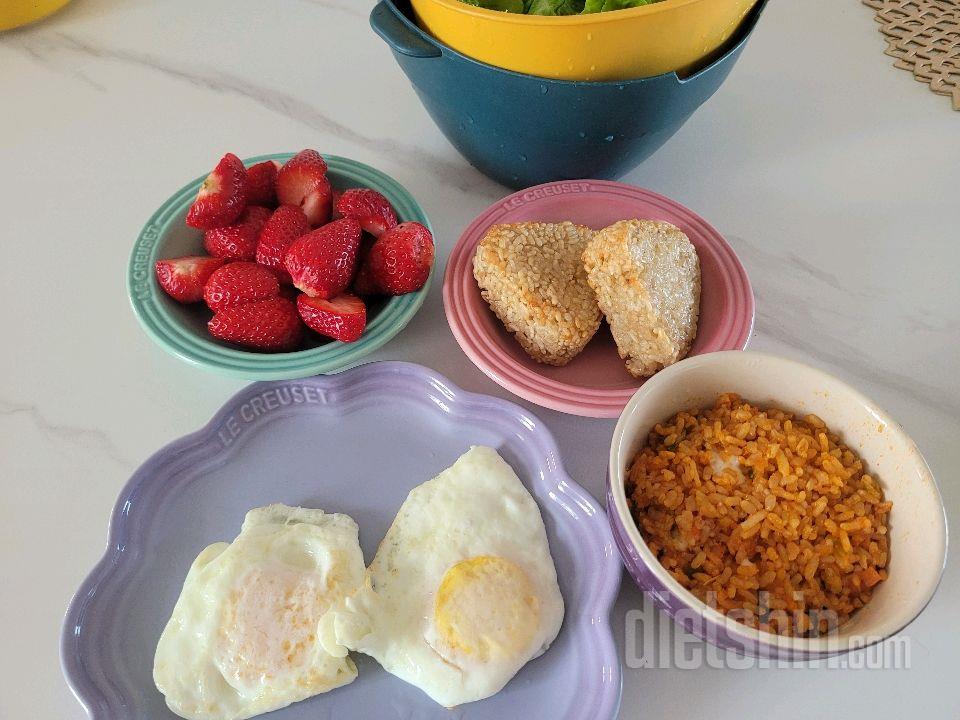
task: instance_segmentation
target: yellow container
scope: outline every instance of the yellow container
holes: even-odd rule
[[[0,0],[0,31],[7,30],[36,21],[58,10],[67,4],[70,0]]]
[[[458,0],[412,0],[414,14],[421,27],[439,41],[470,58],[505,69],[543,77],[570,80],[625,80],[652,76],[672,71],[685,74],[722,47],[733,34],[757,0],[669,0],[631,9],[572,16],[538,16],[493,11],[469,5]]]

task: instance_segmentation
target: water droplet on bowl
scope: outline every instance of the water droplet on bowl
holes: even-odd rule
[[[519,156],[522,162],[526,162],[528,159],[526,155],[521,153]]]
[[[471,124],[475,124],[475,119],[471,116],[468,115],[467,118],[469,123]]]
[[[612,142],[614,139],[614,135],[609,135],[604,138],[606,142]]]
[[[580,138],[586,138],[586,134],[584,131],[580,131],[578,134]]]
[[[540,90],[541,94],[547,94],[549,90],[548,86],[544,85],[540,85]]]
[[[587,41],[591,41],[593,37],[592,35],[593,34],[588,32],[586,36]]]
[[[596,65],[592,65],[591,64],[590,69],[591,72],[596,70]]]
[[[617,89],[621,91],[625,89],[625,86],[621,84],[617,86]]]

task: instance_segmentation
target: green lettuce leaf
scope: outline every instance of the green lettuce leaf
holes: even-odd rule
[[[465,3],[474,6],[492,10],[522,14],[525,13],[524,0],[461,0]]]
[[[586,0],[583,13],[588,13],[603,12],[637,7],[651,4],[659,0]]]
[[[584,0],[526,0],[525,5],[526,14],[537,15],[573,15],[581,13],[584,7]]]
[[[498,11],[522,14],[549,16],[575,15],[582,13],[593,13],[624,9],[651,4],[662,0],[460,0],[465,3],[477,7]]]

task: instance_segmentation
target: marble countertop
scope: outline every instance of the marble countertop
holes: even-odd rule
[[[421,201],[436,226],[440,265],[466,223],[507,190],[484,178],[461,158],[434,127],[384,45],[366,25],[372,0],[206,0],[77,0],[67,9],[40,25],[0,35],[2,262],[0,385],[0,612],[5,630],[0,647],[0,718],[82,718],[83,714],[61,678],[57,656],[61,617],[72,593],[102,552],[112,501],[133,470],[161,445],[199,427],[244,383],[203,373],[165,354],[141,332],[125,298],[124,271],[133,238],[158,203],[228,148],[241,156],[308,147],[357,158],[391,173]],[[625,179],[677,199],[708,219],[727,237],[745,263],[757,294],[758,314],[752,348],[798,358],[838,375],[878,401],[917,441],[939,481],[952,523],[960,519],[960,383],[960,227],[960,113],[890,63],[869,9],[854,1],[773,2],[727,83],[662,150]],[[960,566],[954,553],[936,598],[910,629],[910,669],[625,667],[622,718],[775,716],[784,719],[830,715],[883,718],[955,716],[960,703],[955,656],[960,630]],[[438,281],[409,329],[373,357],[427,363],[466,389],[510,398],[469,363],[445,325]],[[586,420],[532,407],[560,441],[570,474],[599,496],[613,421]],[[625,658],[638,659],[628,612],[643,605],[640,592],[626,579],[612,619]]]

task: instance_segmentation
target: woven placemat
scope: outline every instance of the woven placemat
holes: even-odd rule
[[[861,0],[876,11],[876,19],[888,43],[887,54],[895,58],[894,67],[910,70],[916,79],[929,85],[934,93],[951,96],[954,110],[960,111],[960,0]]]

